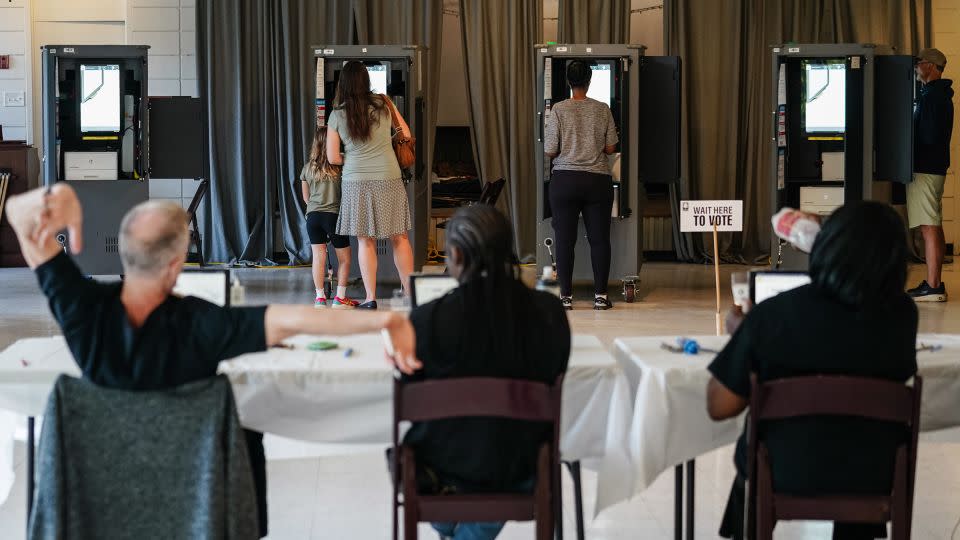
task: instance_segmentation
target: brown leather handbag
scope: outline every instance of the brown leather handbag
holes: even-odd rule
[[[399,165],[401,169],[406,169],[414,166],[415,162],[415,143],[416,141],[414,137],[406,138],[403,135],[401,124],[398,113],[391,100],[385,95],[381,95],[384,100],[391,111],[392,125],[395,131],[392,137],[392,145]]]

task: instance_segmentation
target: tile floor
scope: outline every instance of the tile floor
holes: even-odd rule
[[[381,447],[367,446],[352,448],[310,445],[268,436],[267,445],[271,539],[378,539],[390,536],[390,489]],[[593,312],[588,292],[581,296],[570,315],[574,332],[595,334],[607,344],[620,335],[707,334],[714,332],[713,268],[695,265],[647,264],[642,270],[638,304],[617,303],[614,311]],[[949,539],[960,516],[960,429],[923,436],[920,451],[913,534],[917,539]],[[588,520],[587,537],[596,540],[615,540],[631,538],[668,539],[673,537],[673,475],[666,474],[641,495],[610,509],[591,520],[595,475],[585,470],[584,488]],[[22,337],[58,334],[30,272],[18,269],[0,269],[0,348]],[[732,477],[731,449],[725,448],[697,459],[696,539],[714,538]],[[251,302],[311,302],[312,289],[308,269],[243,270],[237,271]],[[17,481],[7,502],[0,506],[0,537],[12,540],[23,539],[25,502],[23,445],[16,445]],[[946,304],[920,306],[920,332],[960,333],[960,297]],[[830,525],[819,523],[792,523],[778,526],[776,539],[830,539]],[[500,538],[507,540],[533,537],[531,524],[508,524]],[[568,538],[573,538],[572,499],[567,483],[564,520]],[[724,305],[729,304],[729,274],[743,267],[723,266],[721,278]],[[960,269],[947,269],[946,283],[959,283]],[[911,268],[911,285],[921,279],[922,268]],[[436,538],[425,525],[421,530],[422,538]]]

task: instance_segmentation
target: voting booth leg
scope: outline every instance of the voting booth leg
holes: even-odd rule
[[[27,439],[26,443],[27,459],[27,503],[26,522],[27,534],[29,538],[30,517],[31,517],[34,498],[35,485],[35,442],[34,438],[35,418],[31,416],[27,418]]]

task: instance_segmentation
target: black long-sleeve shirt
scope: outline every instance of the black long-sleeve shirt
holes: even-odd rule
[[[952,99],[954,93],[951,79],[938,79],[922,86],[914,110],[914,172],[939,175],[945,175],[950,165],[950,144],[953,127],[954,113]]]
[[[405,380],[417,380],[480,376],[523,379],[551,383],[567,368],[571,345],[569,323],[559,300],[550,294],[529,289],[519,281],[515,281],[505,296],[485,300],[477,289],[482,283],[467,283],[441,298],[413,310],[410,317],[417,336],[417,356],[424,363],[423,369]],[[415,423],[403,441],[415,449],[418,463],[434,471],[442,484],[466,491],[511,491],[534,478],[537,449],[546,437],[547,428],[541,424],[524,421],[486,418],[464,418]],[[491,331],[490,312],[503,313],[505,303],[510,305],[512,321],[501,321],[506,326],[514,326],[518,331]]]

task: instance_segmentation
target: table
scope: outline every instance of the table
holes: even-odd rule
[[[247,428],[301,440],[330,443],[390,443],[392,432],[392,393],[393,369],[384,361],[379,334],[333,337],[297,336],[287,341],[294,350],[275,348],[265,352],[245,355],[221,363],[220,372],[226,374],[232,382],[241,421]],[[561,452],[564,460],[613,473],[612,479],[598,486],[598,510],[619,501],[606,493],[630,494],[624,479],[629,477],[630,466],[626,438],[633,406],[627,381],[616,361],[594,335],[573,335],[570,361],[563,389]],[[62,337],[20,339],[0,354],[0,409],[31,417],[42,415],[53,382],[62,373],[80,375]],[[339,349],[320,352],[306,350],[306,344],[322,339],[337,341]],[[12,468],[0,469],[0,489],[12,476]],[[13,439],[12,429],[4,432],[0,421],[0,442]],[[0,504],[9,492],[0,490]],[[349,348],[354,352],[348,357],[343,353]]]
[[[634,413],[628,436],[630,459],[634,469],[631,475],[631,495],[643,492],[662,472],[687,464],[688,489],[687,536],[692,538],[693,512],[693,473],[692,460],[698,456],[735,442],[742,430],[743,417],[714,423],[706,414],[706,386],[711,376],[706,368],[716,355],[705,352],[694,356],[669,352],[660,348],[663,343],[675,344],[676,336],[664,337],[624,337],[615,340],[613,352],[629,383],[634,404]],[[931,431],[960,425],[960,335],[923,334],[918,336],[918,345],[938,345],[943,348],[934,352],[922,351],[917,354],[919,373],[924,379],[921,415],[921,431]],[[702,348],[719,350],[727,343],[728,336],[694,336]],[[681,486],[678,481],[678,505]]]

